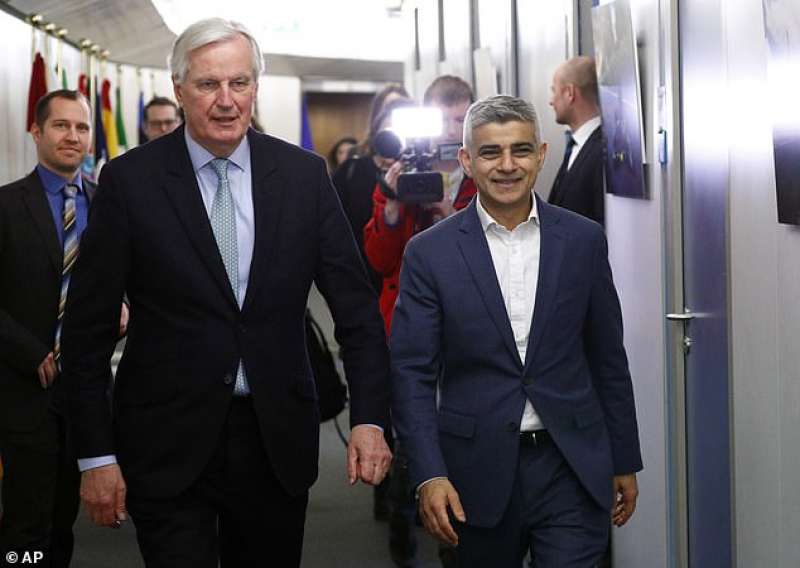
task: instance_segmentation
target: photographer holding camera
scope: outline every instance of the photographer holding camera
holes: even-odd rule
[[[373,216],[364,229],[364,245],[366,256],[372,268],[383,276],[383,284],[380,296],[380,306],[388,337],[396,296],[402,255],[406,244],[411,237],[454,212],[466,207],[477,191],[473,181],[465,176],[458,162],[456,152],[441,152],[441,156],[430,163],[430,169],[441,174],[443,196],[440,201],[409,203],[388,196],[398,193],[398,180],[407,164],[404,160],[398,160],[388,170],[382,183],[377,184],[373,193]],[[469,85],[460,78],[445,74],[434,80],[424,93],[423,106],[433,106],[441,110],[443,123],[441,135],[432,142],[438,148],[461,144],[465,114],[473,99],[473,94]]]
[[[373,216],[364,228],[364,247],[367,258],[373,269],[384,277],[379,305],[388,335],[397,294],[402,256],[407,243],[415,234],[468,205],[477,191],[473,180],[465,176],[457,159],[457,152],[462,140],[464,119],[468,108],[474,99],[470,86],[460,78],[446,75],[436,78],[424,93],[423,103],[425,107],[436,107],[441,111],[442,123],[441,134],[433,139],[416,140],[404,152],[399,140],[385,132],[378,135],[375,144],[377,153],[397,159],[375,186],[373,194]],[[402,448],[395,446],[395,456],[390,476],[390,499],[392,503],[390,522],[390,552],[395,565],[412,566],[416,550],[414,527],[416,509],[408,479],[407,460]],[[439,552],[443,567],[454,566],[453,549],[442,545]]]

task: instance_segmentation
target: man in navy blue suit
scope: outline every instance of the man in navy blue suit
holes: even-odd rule
[[[610,514],[618,527],[632,516],[638,493],[635,473],[642,468],[631,379],[623,343],[621,312],[607,257],[607,245],[601,226],[564,209],[545,204],[532,190],[546,153],[546,144],[540,142],[536,112],[530,104],[514,97],[494,96],[474,103],[467,114],[460,162],[478,186],[478,195],[468,208],[415,237],[406,248],[391,336],[393,409],[397,429],[410,457],[410,472],[424,525],[436,537],[457,546],[460,567],[519,567],[528,548],[538,568],[596,566],[607,544]]]

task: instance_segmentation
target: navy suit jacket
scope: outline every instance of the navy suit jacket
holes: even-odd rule
[[[530,399],[552,438],[587,490],[602,507],[612,507],[612,475],[632,473],[642,468],[631,380],[623,345],[621,313],[607,258],[607,244],[600,225],[568,211],[537,200],[541,234],[540,266],[533,318],[525,362],[520,361],[486,238],[473,201],[468,208],[415,237],[406,248],[400,283],[400,292],[393,319],[390,349],[392,355],[393,419],[409,456],[413,486],[433,477],[447,476],[459,492],[469,525],[491,527],[498,523],[508,505],[517,468],[520,425],[526,399]]]
[[[238,361],[243,360],[265,450],[278,480],[291,495],[305,492],[317,477],[319,418],[316,389],[306,349],[304,320],[309,288],[315,282],[332,311],[350,388],[352,424],[387,424],[389,403],[388,356],[382,320],[350,229],[321,158],[275,138],[249,130],[255,227],[255,241],[246,296],[240,309],[230,285],[192,167],[182,128],[128,152],[105,165],[71,281],[62,338],[64,379],[68,385],[70,425],[79,459],[116,453],[130,491],[146,498],[167,499],[182,492],[199,476],[214,451],[230,405]],[[119,305],[125,290],[131,311],[126,348],[116,375],[113,420],[106,403],[104,382],[118,329]]]

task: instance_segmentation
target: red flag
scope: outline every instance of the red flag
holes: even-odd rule
[[[46,73],[44,60],[40,53],[36,52],[33,64],[29,89],[27,117],[26,127],[28,132],[35,121],[35,107],[40,98],[47,93],[46,78]]]
[[[87,76],[84,74],[80,74],[78,84],[78,89],[88,100],[90,99],[89,95],[88,80]]]

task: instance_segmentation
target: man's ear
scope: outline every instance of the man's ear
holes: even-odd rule
[[[472,165],[471,158],[467,150],[462,146],[458,152],[458,159],[461,165],[468,177],[472,177]]]
[[[173,81],[173,93],[174,91],[175,98],[178,103],[178,105],[182,107],[182,103],[181,84],[175,82],[174,78]]]
[[[34,142],[38,145],[42,134],[41,130],[36,122],[34,122],[31,126],[30,131],[29,131],[33,138]]]

